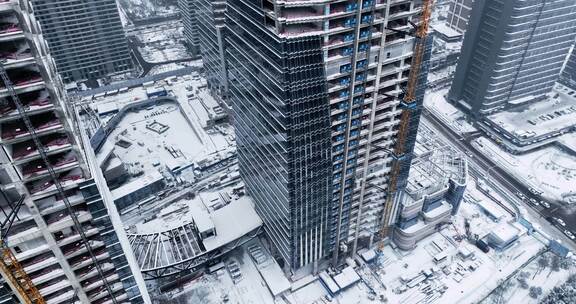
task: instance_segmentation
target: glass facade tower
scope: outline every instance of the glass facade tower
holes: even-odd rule
[[[543,0],[485,0],[475,2],[451,90],[449,94],[449,99],[464,110],[476,117],[481,117],[513,105],[543,99],[551,90],[553,85],[558,79],[567,54],[574,41],[576,33],[576,2],[572,0],[547,1]]]
[[[415,135],[419,120],[424,85],[419,86],[416,94],[418,99],[407,124],[409,129],[402,159],[396,159],[391,155],[400,126],[401,115],[405,110],[401,102],[411,66],[415,39],[410,33],[413,29],[411,23],[418,24],[422,1],[403,0],[325,1],[265,1],[237,0],[227,2],[224,53],[228,82],[228,95],[236,127],[240,168],[248,191],[255,201],[257,210],[263,219],[267,233],[278,254],[294,271],[331,257],[336,264],[358,247],[370,245],[382,225],[387,186],[390,179],[391,166],[398,161],[402,162],[397,184],[399,193],[406,182]],[[211,45],[202,41],[215,35],[201,35],[202,52]],[[206,68],[208,79],[212,79],[214,69]],[[429,57],[430,43],[426,43],[425,60]],[[425,79],[427,68],[423,67],[421,80]]]

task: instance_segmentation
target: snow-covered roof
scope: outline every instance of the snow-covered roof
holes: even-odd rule
[[[151,171],[146,175],[121,186],[118,188],[111,191],[112,195],[115,200],[122,198],[129,195],[156,182],[163,180],[165,178],[157,171]]]
[[[211,218],[211,216],[206,209],[201,206],[197,204],[193,204],[191,207],[191,212],[192,218],[200,234],[205,233],[203,232],[208,232],[215,229],[215,226]]]
[[[376,258],[376,254],[375,250],[371,249],[370,249],[361,253],[361,255],[362,259],[366,262],[370,262],[371,261],[375,258]]]
[[[101,103],[97,105],[97,110],[100,115],[104,115],[110,113],[118,112],[119,110],[119,108],[116,102],[109,102],[107,103]]]
[[[518,237],[520,231],[513,226],[507,223],[503,223],[493,228],[490,233],[491,239],[499,245],[509,243]]]
[[[359,275],[356,272],[352,267],[348,266],[348,267],[344,268],[340,274],[334,276],[333,278],[337,285],[342,289],[344,289],[359,281],[360,279]]]
[[[287,291],[290,290],[291,286],[290,282],[287,279],[282,270],[277,263],[273,262],[263,267],[259,268],[259,270],[270,291],[274,297],[278,296]]]
[[[462,34],[461,34],[455,30],[449,27],[444,23],[433,24],[432,27],[433,29],[440,34],[448,38],[456,38],[462,36]]]
[[[245,196],[231,202],[226,206],[210,213],[216,232],[216,237],[208,239],[203,241],[205,247],[208,252],[231,242],[256,229],[263,224],[260,218],[256,213],[249,198]]]
[[[320,278],[324,284],[332,294],[335,294],[340,291],[340,288],[338,286],[330,276],[324,271],[319,274],[319,276]]]
[[[494,218],[498,220],[504,217],[504,212],[499,208],[498,208],[491,203],[487,201],[482,200],[478,202],[478,206],[482,208],[485,212]]]
[[[260,227],[263,223],[254,210],[252,203],[248,197],[242,197],[215,211],[210,211],[200,199],[180,201],[188,208],[178,207],[183,210],[178,216],[159,218],[149,221],[150,225],[140,225],[139,234],[129,234],[128,237],[141,269],[146,272],[181,264],[199,257],[204,254],[231,244]],[[200,231],[214,227],[216,231],[215,236],[202,240],[198,240],[195,225]],[[159,211],[159,214],[172,214],[180,211],[168,206],[168,212]],[[273,288],[281,289],[283,282]],[[153,231],[155,227],[159,227],[157,231]],[[173,207],[178,203],[172,203]]]

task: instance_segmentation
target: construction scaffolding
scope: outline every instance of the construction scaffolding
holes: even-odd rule
[[[14,86],[7,73],[3,62],[0,65],[0,76],[5,87],[20,116],[36,147],[44,166],[47,170],[51,179],[57,190],[59,198],[63,201],[67,211],[71,218],[84,246],[85,246],[96,269],[114,304],[118,303],[115,298],[113,291],[105,276],[101,266],[96,257],[77,215],[72,206],[58,178],[46,153],[48,150],[41,141],[36,133],[35,128],[30,119],[23,105],[14,89]],[[42,297],[14,256],[11,250],[7,245],[4,236],[1,241],[2,259],[1,268],[7,278],[12,281],[19,294],[21,299],[29,299],[33,303],[45,303]],[[14,214],[11,218],[16,217],[18,210],[14,210]]]
[[[413,113],[417,108],[417,90],[421,76],[423,60],[426,50],[429,25],[433,6],[433,0],[424,0],[422,6],[422,10],[420,18],[420,24],[414,32],[409,34],[415,36],[415,42],[414,49],[408,81],[401,104],[402,110],[400,125],[394,149],[391,154],[394,158],[387,189],[386,200],[382,219],[382,223],[379,233],[381,241],[379,247],[381,250],[384,245],[383,240],[389,236],[390,223],[397,195],[398,185],[400,178],[402,168],[402,164],[406,156],[407,144],[410,128],[413,127]]]
[[[15,220],[18,220],[18,213],[24,201],[24,196],[21,196],[16,204],[12,205],[8,197],[2,192],[4,198],[9,205],[10,209],[7,213],[5,209],[1,209],[6,218],[1,224],[0,230],[2,231],[0,238],[0,269],[14,288],[16,288],[22,300],[24,300],[26,304],[42,304],[46,303],[44,299],[15,256],[12,251],[7,245],[6,240],[9,232]]]

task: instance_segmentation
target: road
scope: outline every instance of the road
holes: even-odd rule
[[[463,136],[456,133],[440,119],[436,117],[428,111],[424,109],[422,118],[422,122],[433,128],[440,135],[457,148],[469,156],[470,171],[473,176],[489,180],[493,183],[503,187],[498,187],[499,192],[514,203],[524,205],[533,219],[538,219],[539,224],[543,227],[545,231],[551,235],[556,239],[560,239],[563,243],[568,245],[572,250],[576,250],[576,244],[567,237],[561,230],[568,229],[572,231],[576,231],[576,219],[574,214],[566,212],[564,208],[558,206],[554,206],[550,209],[545,209],[542,207],[536,207],[522,201],[515,196],[519,192],[537,200],[541,199],[531,193],[526,186],[517,180],[505,170],[501,168],[493,161],[480,152],[471,144],[474,139],[480,136],[478,132],[469,134]],[[552,217],[562,218],[566,224],[565,228],[559,227],[558,223],[553,223],[548,220]]]

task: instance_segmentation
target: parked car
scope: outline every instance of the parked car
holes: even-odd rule
[[[576,236],[571,232],[567,230],[564,230],[564,234],[569,238],[573,240],[576,239]]]
[[[560,225],[564,227],[566,226],[566,224],[562,219],[558,218],[554,218],[555,221]]]
[[[551,206],[550,203],[547,202],[542,200],[541,202],[540,200],[540,206],[541,204],[544,208],[548,209],[552,207]]]

